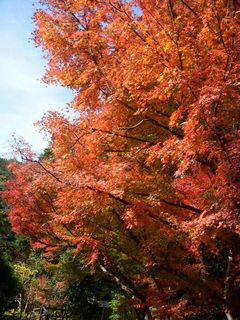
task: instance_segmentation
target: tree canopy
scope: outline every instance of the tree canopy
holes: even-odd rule
[[[185,319],[207,313],[211,315],[224,313],[230,317],[239,317],[240,284],[239,271],[240,246],[239,197],[240,160],[239,149],[239,73],[240,69],[239,6],[238,1],[216,0],[160,0],[134,1],[111,0],[39,0],[43,8],[35,10],[36,29],[34,35],[35,44],[43,49],[48,64],[44,80],[48,83],[59,83],[75,91],[75,99],[67,108],[74,117],[57,112],[49,112],[38,124],[51,138],[49,153],[39,159],[26,144],[16,146],[22,157],[22,163],[11,163],[10,168],[15,178],[8,181],[4,198],[10,204],[9,219],[15,232],[31,236],[32,246],[44,249],[46,258],[50,259],[68,248],[74,248],[76,258],[80,253],[84,256],[86,265],[99,268],[121,288],[129,304],[139,311],[139,318],[157,319],[158,315],[172,315]]]

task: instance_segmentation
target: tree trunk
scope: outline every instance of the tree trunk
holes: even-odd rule
[[[231,272],[232,265],[233,259],[231,250],[229,250],[228,260],[226,274],[225,281],[224,296],[225,304],[227,305],[228,300],[229,296],[229,291],[230,287],[229,284],[229,280]],[[236,320],[231,313],[231,311],[226,306],[225,313],[225,314],[228,320]]]
[[[228,320],[237,320],[237,319],[233,317],[229,311],[225,311],[225,314]]]

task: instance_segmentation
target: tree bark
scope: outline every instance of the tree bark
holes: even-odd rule
[[[238,320],[234,318],[227,306],[227,302],[229,295],[229,279],[231,271],[232,265],[232,263],[233,259],[231,250],[229,251],[228,260],[226,274],[225,280],[224,295],[225,304],[226,304],[225,314],[228,320]]]

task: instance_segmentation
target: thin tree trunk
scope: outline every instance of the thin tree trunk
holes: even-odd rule
[[[229,252],[228,258],[228,262],[227,266],[225,282],[224,293],[224,298],[226,307],[225,312],[225,314],[228,320],[235,320],[233,316],[227,306],[228,302],[229,292],[230,287],[229,284],[229,279],[231,271],[232,263],[233,259],[231,249]]]
[[[233,316],[229,313],[231,312],[225,311],[225,314],[228,320],[234,320]]]

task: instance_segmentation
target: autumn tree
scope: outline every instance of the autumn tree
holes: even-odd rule
[[[44,50],[48,65],[44,80],[48,83],[59,83],[75,91],[75,98],[69,108],[76,113],[74,119],[53,111],[38,123],[51,137],[50,156],[39,160],[26,145],[17,146],[23,161],[10,166],[16,178],[8,182],[8,190],[4,195],[11,206],[9,215],[13,228],[17,233],[30,235],[34,246],[44,248],[49,257],[67,248],[75,248],[75,254],[84,254],[87,265],[97,265],[124,291],[129,303],[139,311],[139,319],[156,319],[159,314],[188,318],[194,315],[222,313],[229,319],[238,319],[240,294],[239,281],[239,186],[240,158],[238,149],[239,137],[239,1],[216,0],[196,1],[169,0],[125,1],[40,0],[43,7],[35,12],[36,30],[34,34],[35,43]]]

